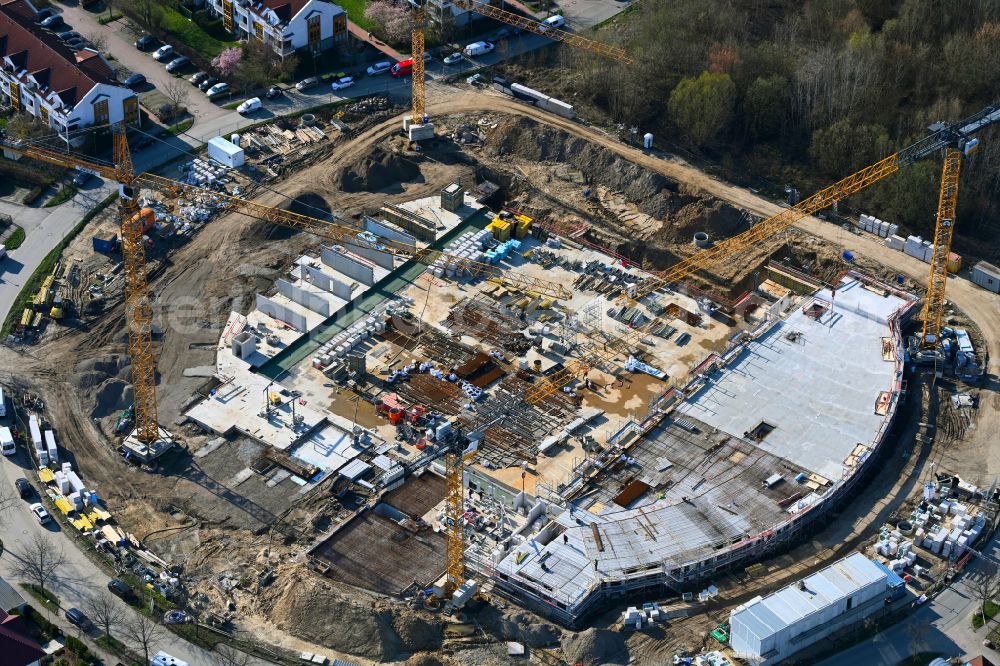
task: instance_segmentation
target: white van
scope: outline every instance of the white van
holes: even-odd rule
[[[0,418],[5,417],[6,415],[6,406],[4,389],[0,386]]]
[[[16,445],[11,432],[9,428],[5,427],[0,427],[0,450],[4,456],[13,456],[16,452]]]
[[[538,29],[543,32],[550,28],[559,29],[566,25],[565,18],[561,15],[553,15],[543,20]]]
[[[150,666],[189,666],[188,662],[186,662],[174,657],[163,651],[158,651],[150,660]]]
[[[466,56],[471,57],[482,55],[493,51],[495,47],[490,42],[480,41],[469,44],[465,47],[464,52]]]

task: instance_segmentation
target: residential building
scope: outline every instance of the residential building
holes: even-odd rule
[[[338,5],[322,0],[209,0],[208,6],[212,12],[223,20],[224,27],[242,40],[255,39],[263,42],[283,58],[299,51],[315,54],[332,48],[338,44],[346,42],[348,34],[346,12]]]
[[[42,658],[47,655],[39,644],[29,637],[22,616],[9,614],[0,609],[0,652],[3,656],[2,663],[6,666],[40,666]]]
[[[756,666],[768,666],[784,661],[797,652],[841,630],[852,626],[885,607],[903,587],[903,581],[889,569],[874,562],[860,553],[854,553],[819,571],[766,597],[757,597],[733,610],[730,616],[730,644],[736,656]]]
[[[436,26],[443,33],[470,25],[473,21],[484,18],[482,15],[459,6],[450,0],[427,0],[425,4],[426,15],[429,24]]]
[[[68,144],[83,142],[73,136],[74,131],[86,127],[121,123],[137,124],[140,119],[138,97],[133,91],[117,83],[114,71],[100,53],[89,48],[76,52],[33,23],[38,10],[27,0],[10,0],[0,3],[0,57],[2,61],[0,72],[0,89],[13,109],[31,114],[64,137]]]

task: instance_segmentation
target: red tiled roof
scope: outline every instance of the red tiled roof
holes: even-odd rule
[[[3,665],[8,666],[25,666],[41,659],[45,654],[40,645],[33,640],[22,634],[23,628],[23,622],[19,616],[0,611],[1,615],[0,620],[0,654],[3,654]]]
[[[72,107],[98,83],[114,83],[114,72],[97,53],[82,51],[78,54],[60,42],[55,36],[45,32],[33,24],[35,12],[26,0],[9,0],[0,4],[0,59],[6,56],[13,62],[16,71],[25,70],[35,78],[42,90],[43,96],[55,91],[65,105]]]
[[[975,657],[967,663],[971,666],[993,666],[993,664],[987,657],[980,655]]]

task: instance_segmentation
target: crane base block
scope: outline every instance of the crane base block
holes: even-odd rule
[[[435,135],[435,129],[433,123],[415,123],[411,115],[406,115],[403,123],[404,129],[407,133],[409,140],[414,141],[418,141],[433,138]]]
[[[158,428],[159,436],[155,441],[149,444],[144,443],[139,440],[137,430],[133,430],[125,439],[121,445],[130,460],[136,460],[142,463],[150,463],[174,447],[175,443],[170,433],[162,428]]]

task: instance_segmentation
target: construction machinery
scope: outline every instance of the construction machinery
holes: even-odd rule
[[[924,310],[923,346],[935,344],[939,333],[947,276],[945,266],[948,258],[953,229],[960,156],[974,152],[979,143],[974,134],[1000,121],[1000,105],[991,105],[974,115],[954,124],[936,123],[928,128],[932,133],[919,141],[851,175],[786,209],[752,226],[749,230],[722,241],[683,260],[637,285],[635,290],[627,298],[637,301],[663,288],[667,288],[700,271],[720,264],[788,229],[803,218],[821,211],[878,182],[901,169],[945,150],[945,169],[943,177],[928,296]],[[591,369],[612,358],[628,343],[627,337],[635,333],[631,331],[617,340],[607,343],[603,350],[567,367],[568,372],[561,372],[545,378],[528,390],[526,397],[527,404],[536,404],[576,380],[583,378]]]
[[[526,31],[628,64],[633,64],[634,60],[624,49],[599,42],[516,13],[476,0],[457,0],[453,3],[460,9],[473,12],[511,26],[518,30]],[[413,141],[431,138],[434,134],[434,127],[426,116],[425,91],[425,39],[426,19],[425,0],[409,0],[413,9],[411,38],[412,76],[411,114],[404,117],[404,129]]]

